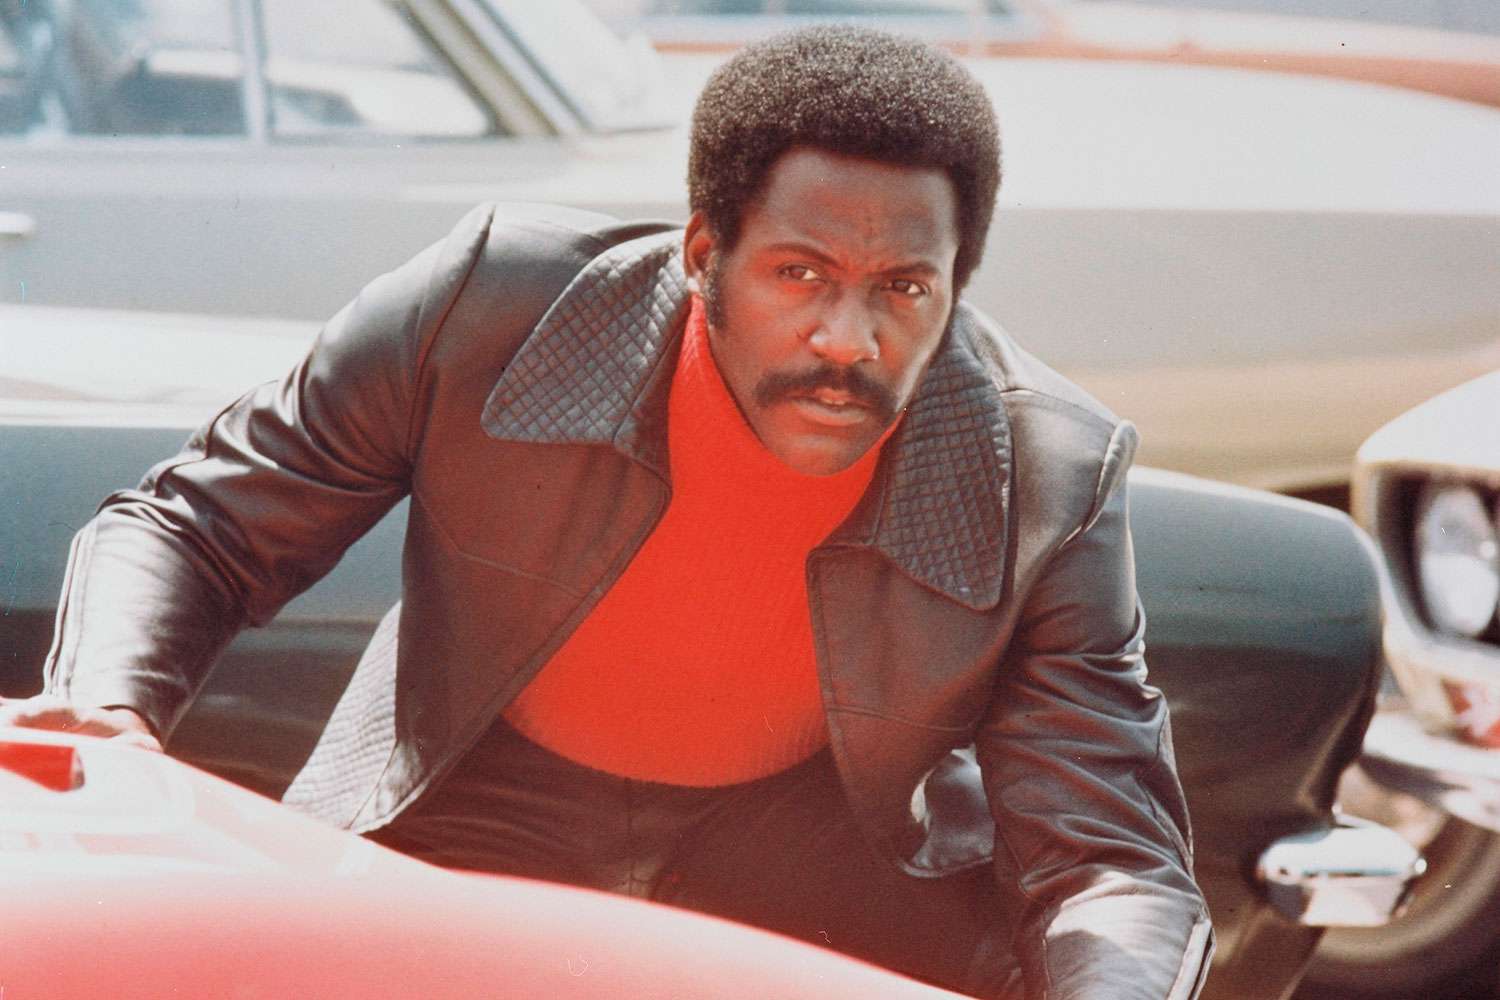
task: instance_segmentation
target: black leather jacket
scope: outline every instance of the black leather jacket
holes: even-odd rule
[[[241,626],[266,622],[404,495],[412,498],[403,562],[403,600],[383,621],[288,801],[359,831],[385,824],[451,765],[582,621],[653,529],[670,500],[665,403],[686,303],[679,232],[572,212],[481,207],[443,241],[369,286],[329,323],[297,369],[230,404],[135,490],[114,494],[77,538],[47,673],[49,690],[90,704],[134,706],[163,734],[171,730],[218,652]],[[855,810],[874,845],[913,874],[931,876],[989,862],[1023,917],[1016,942],[1033,994],[1069,998],[1190,997],[1200,985],[1212,935],[1191,874],[1187,816],[1173,761],[1165,699],[1146,683],[1123,480],[1135,446],[1134,429],[1023,352],[982,316],[961,305],[864,498],[807,560],[808,594],[831,747]]]

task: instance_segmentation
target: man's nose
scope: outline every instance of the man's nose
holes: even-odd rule
[[[809,345],[818,356],[836,366],[845,367],[864,361],[876,360],[879,356],[878,321],[874,312],[859,294],[849,293],[837,297],[830,303],[808,340]]]

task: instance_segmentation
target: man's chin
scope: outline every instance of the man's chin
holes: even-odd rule
[[[784,465],[801,474],[819,476],[833,475],[851,467],[880,441],[889,424],[876,412],[867,408],[850,406],[848,414],[814,412],[797,400],[784,400],[769,407],[756,409],[746,422],[764,447]]]
[[[837,474],[855,464],[875,442],[867,435],[837,434],[825,431],[816,433],[805,432],[783,437],[774,443],[768,443],[768,448],[783,464],[804,475],[824,476]]]

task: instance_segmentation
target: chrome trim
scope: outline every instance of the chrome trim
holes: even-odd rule
[[[570,99],[559,91],[557,84],[536,67],[531,58],[514,39],[501,11],[482,0],[405,0],[406,4],[431,31],[436,11],[448,11],[483,48],[492,61],[490,69],[496,81],[501,80],[529,105],[536,120],[545,124],[553,134],[574,135],[590,131],[588,125],[576,111]],[[493,99],[488,82],[475,77],[473,81],[477,89]],[[509,108],[496,107],[497,114],[507,110],[515,113],[517,102],[512,101]]]
[[[1418,718],[1408,711],[1395,710],[1378,712],[1367,731],[1359,765],[1371,779],[1386,787],[1415,797],[1454,816],[1494,832],[1500,832],[1500,752],[1467,744],[1455,738],[1429,733]]]
[[[439,53],[485,107],[499,133],[521,137],[571,134],[581,131],[582,125],[558,106],[556,97],[548,97],[543,81],[521,75],[530,69],[501,31],[471,2],[466,5],[439,0],[403,0],[406,10],[435,44]]]
[[[272,122],[268,89],[265,73],[266,46],[263,14],[259,0],[235,0],[234,13],[242,64],[241,86],[240,90],[247,127],[247,137],[253,144],[262,145],[268,143]]]
[[[1341,816],[1334,827],[1283,837],[1264,850],[1257,861],[1256,875],[1272,905],[1284,916],[1302,925],[1328,927],[1369,927],[1385,925],[1398,912],[1416,878],[1425,871],[1426,863],[1417,850],[1392,830],[1368,821]]]

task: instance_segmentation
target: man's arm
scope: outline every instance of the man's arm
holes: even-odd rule
[[[258,387],[220,412],[191,438],[181,453],[151,470],[138,488],[113,494],[74,540],[52,648],[47,659],[44,701],[0,708],[0,720],[55,728],[133,726],[131,717],[98,709],[129,709],[163,740],[185,709],[220,651],[243,626],[268,622],[283,605],[331,569],[346,549],[406,493],[413,431],[411,413],[425,350],[473,265],[488,230],[490,212],[471,212],[447,239],[369,285],[327,325],[306,358],[282,380]]]
[[[1142,638],[1144,623],[1136,594],[1124,481],[1135,438],[1132,427],[1117,428],[1101,472],[1093,508],[1077,532],[1061,545],[1029,594],[993,705],[979,735],[978,750],[997,827],[996,862],[1002,890],[1018,896],[1024,914],[1016,940],[1031,995],[1074,1000],[1157,1000],[1195,997],[1206,969],[1212,938],[1206,907],[1191,874],[1190,834],[1185,802],[1176,774],[1165,698],[1147,683]]]

